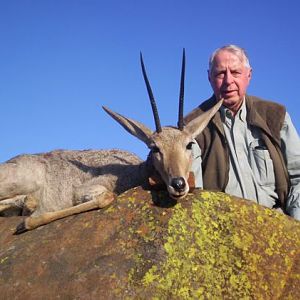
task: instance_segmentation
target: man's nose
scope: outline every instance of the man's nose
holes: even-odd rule
[[[233,77],[230,71],[228,69],[225,74],[224,81],[227,85],[231,85],[229,84],[233,83]]]

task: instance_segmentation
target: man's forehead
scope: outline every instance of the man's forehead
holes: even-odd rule
[[[242,59],[238,56],[234,54],[227,51],[224,53],[225,51],[221,52],[223,53],[218,53],[215,57],[213,65],[214,70],[215,69],[223,69],[228,67],[233,69],[242,67],[243,65],[243,63]]]

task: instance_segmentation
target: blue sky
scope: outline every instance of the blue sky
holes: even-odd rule
[[[190,0],[135,0],[102,0],[0,0],[0,163],[19,154],[44,152],[56,149],[98,149],[117,148],[129,150],[144,158],[148,150],[143,143],[131,136],[101,109],[102,104],[122,114],[140,121],[154,130],[154,124],[149,102],[139,63],[139,51],[143,52],[145,63],[159,110],[162,124],[171,126],[177,122],[178,97],[182,48],[186,48],[187,62],[186,75],[185,114],[211,95],[211,89],[207,79],[207,60],[213,50],[225,44],[234,43],[247,49],[253,69],[253,77],[248,93],[282,103],[286,106],[298,131],[300,127],[299,93],[300,7],[299,1],[227,0],[202,1]]]

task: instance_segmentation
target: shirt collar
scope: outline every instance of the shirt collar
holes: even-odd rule
[[[246,122],[247,112],[246,107],[245,98],[245,96],[241,106],[236,115],[237,118],[237,115],[242,122]],[[220,109],[221,117],[223,122],[227,119],[225,118],[233,119],[233,117],[231,111],[223,105],[222,105]]]

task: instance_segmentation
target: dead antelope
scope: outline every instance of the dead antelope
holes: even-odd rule
[[[184,80],[185,72],[185,55],[183,51],[181,76],[178,127],[161,127],[156,105],[146,73],[142,57],[140,57],[143,76],[145,81],[151,104],[156,127],[154,132],[141,123],[125,117],[104,107],[104,110],[130,133],[145,143],[150,149],[148,159],[144,162],[133,154],[119,150],[54,151],[42,154],[18,156],[0,165],[0,211],[3,216],[8,215],[12,212],[24,215],[29,215],[17,228],[16,233],[27,231],[61,218],[93,209],[102,208],[110,204],[114,199],[114,194],[119,194],[133,187],[145,184],[155,171],[158,174],[167,188],[170,197],[177,199],[185,197],[189,190],[188,178],[192,159],[192,148],[193,140],[206,126],[221,105],[222,101],[218,102],[212,109],[185,125],[183,119]]]

